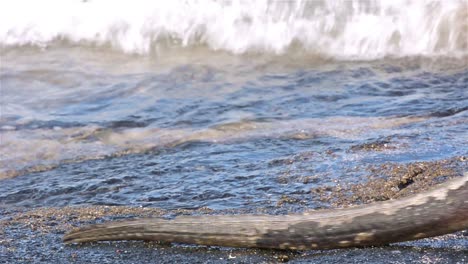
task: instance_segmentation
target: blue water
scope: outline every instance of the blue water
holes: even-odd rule
[[[47,51],[31,47],[3,49],[1,70],[2,112],[0,122],[1,144],[0,204],[31,207],[103,204],[158,207],[167,209],[208,207],[214,209],[243,208],[293,211],[320,206],[310,191],[314,187],[366,181],[368,176],[375,176],[368,167],[391,162],[404,164],[417,161],[431,161],[467,155],[468,105],[468,67],[464,60],[443,58],[435,59],[414,58],[384,59],[372,61],[340,61],[270,55],[232,55],[207,50],[202,57],[195,50],[176,59],[177,53],[161,57],[128,55],[104,49],[64,45]],[[390,147],[377,151],[358,150],[357,145],[384,140]],[[298,202],[278,207],[278,203],[283,195],[295,198]]]

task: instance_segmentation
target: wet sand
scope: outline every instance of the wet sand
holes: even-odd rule
[[[357,248],[340,250],[296,251],[287,251],[252,249],[239,249],[176,244],[167,244],[155,242],[112,242],[90,243],[78,245],[64,245],[61,240],[65,232],[75,227],[108,221],[142,217],[157,217],[172,218],[179,215],[263,213],[264,214],[279,214],[283,205],[301,204],[301,200],[284,198],[277,203],[277,210],[266,209],[232,210],[215,210],[204,208],[193,210],[166,210],[155,208],[112,206],[22,208],[11,206],[0,206],[0,263],[175,263],[274,263],[279,262],[304,263],[468,263],[468,230],[439,237],[410,242],[398,243],[382,247]],[[311,193],[311,199],[320,201],[328,207],[343,207],[357,204],[403,197],[419,191],[425,190],[436,184],[461,175],[466,167],[466,157],[454,157],[450,159],[436,161],[404,164],[388,163],[368,168],[368,181],[364,183],[315,188]]]

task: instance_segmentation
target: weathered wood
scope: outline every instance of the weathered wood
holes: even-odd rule
[[[118,222],[113,222],[81,228],[66,234],[63,240],[67,243],[77,243],[104,240],[148,240],[234,247],[249,247],[287,249],[326,249],[359,246],[380,245],[441,235],[461,230],[468,229],[468,173],[464,176],[450,181],[430,191],[405,198],[342,209],[313,211],[305,214],[272,216],[266,215],[182,216],[172,220],[156,219],[141,219]]]

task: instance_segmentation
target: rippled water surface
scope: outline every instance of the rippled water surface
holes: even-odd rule
[[[369,167],[388,162],[428,161],[467,155],[468,105],[468,67],[465,59],[427,59],[417,57],[359,62],[325,60],[293,53],[289,56],[237,55],[200,49],[168,50],[166,55],[152,56],[127,55],[106,49],[59,44],[53,48],[43,50],[31,47],[4,48],[2,52],[1,83],[2,95],[1,134],[0,205],[41,206],[87,205],[94,204],[147,206],[166,208],[197,208],[205,206],[215,209],[236,208],[274,208],[285,194],[302,202],[293,204],[291,210],[318,207],[311,199],[311,188],[343,182],[361,182],[369,172]],[[384,148],[378,151],[367,151],[359,145],[384,141]]]

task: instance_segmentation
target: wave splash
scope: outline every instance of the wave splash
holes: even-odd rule
[[[357,0],[329,1],[325,0],[307,1],[270,1],[266,0],[250,1],[207,1],[201,0],[185,1],[181,0],[167,1],[136,0],[118,1],[93,0],[20,0],[0,2],[0,46],[16,46],[29,45],[45,47],[58,40],[65,40],[73,43],[110,46],[126,53],[142,54],[157,53],[159,47],[181,46],[186,47],[205,45],[211,49],[240,54],[252,52],[282,54],[295,47],[309,54],[340,59],[376,59],[384,57],[425,56],[442,56],[459,57],[468,55],[468,0],[412,1],[401,0],[387,1]]]

